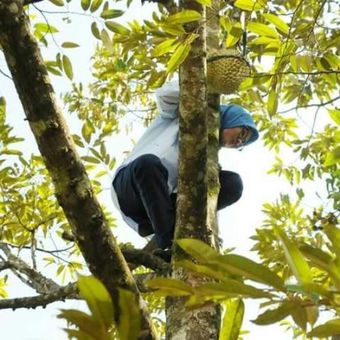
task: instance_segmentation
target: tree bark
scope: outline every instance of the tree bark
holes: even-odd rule
[[[180,145],[178,190],[175,240],[183,238],[194,238],[199,239],[212,246],[217,247],[217,227],[216,212],[218,189],[218,162],[217,157],[219,138],[219,117],[218,112],[219,96],[209,96],[209,104],[212,108],[208,108],[206,81],[206,36],[205,25],[201,22],[187,26],[187,30],[199,32],[199,37],[193,42],[191,52],[180,68]],[[182,298],[167,298],[167,339],[176,340],[218,339],[220,324],[220,309],[218,305],[210,305],[191,310],[186,309]],[[172,276],[177,279],[185,280],[195,286],[207,280],[179,268],[174,268]],[[205,9],[195,1],[185,0],[181,4],[181,8],[197,10],[205,18]],[[174,260],[182,260],[187,256],[174,244]]]
[[[57,200],[61,206],[72,228],[78,244],[92,274],[99,278],[105,285],[111,296],[115,306],[115,319],[119,322],[118,288],[124,288],[133,292],[142,314],[142,326],[141,339],[155,339],[156,337],[147,311],[125,260],[111,233],[103,212],[94,194],[84,167],[79,157],[63,116],[57,106],[52,86],[36,41],[30,31],[29,22],[22,6],[23,2],[19,0],[0,0],[0,42],[28,121],[55,186]]]

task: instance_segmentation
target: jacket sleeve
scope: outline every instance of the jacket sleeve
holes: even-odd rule
[[[165,83],[162,87],[157,89],[156,94],[157,106],[160,112],[160,116],[163,118],[173,119],[178,117],[179,99],[179,88],[178,79],[170,82]]]

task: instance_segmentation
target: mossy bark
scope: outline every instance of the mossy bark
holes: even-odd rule
[[[148,313],[138,291],[132,276],[120,250],[111,233],[102,210],[94,194],[84,167],[77,153],[70,133],[63,117],[56,104],[55,95],[36,41],[30,31],[28,18],[24,11],[20,0],[0,0],[0,42],[28,121],[48,170],[55,186],[56,196],[72,228],[78,244],[92,274],[99,278],[107,288],[114,302],[116,313],[115,318],[119,321],[118,288],[124,288],[134,292],[136,300],[142,313],[142,330],[140,339],[155,339],[156,335],[153,330]]]
[[[194,31],[199,33],[199,37],[194,41],[190,54],[181,67],[180,72],[180,146],[178,192],[175,240],[183,238],[194,238],[199,239],[212,246],[217,247],[217,229],[216,210],[218,190],[218,161],[217,157],[219,140],[219,118],[218,111],[219,97],[214,95],[208,95],[206,83],[206,34],[205,25],[201,22],[187,26],[187,31]],[[185,309],[185,300],[181,298],[167,298],[167,339],[175,340],[218,339],[220,324],[220,306],[212,304],[192,310]],[[208,280],[179,268],[174,268],[172,274],[174,278],[185,280],[195,286]],[[181,3],[181,7],[187,9],[193,9],[201,13],[205,18],[205,10],[195,1],[188,0]],[[174,260],[182,260],[187,256],[174,244]]]

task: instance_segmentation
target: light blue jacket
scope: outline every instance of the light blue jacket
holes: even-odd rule
[[[160,88],[156,90],[156,96],[157,104],[160,114],[147,129],[137,143],[129,155],[116,171],[115,175],[123,168],[131,162],[143,154],[153,154],[159,157],[162,163],[168,171],[168,183],[169,193],[174,193],[177,189],[178,161],[178,144],[179,124],[178,120],[179,92],[178,81],[167,83]],[[246,144],[254,142],[258,137],[258,132],[251,116],[240,106],[232,104],[230,105],[221,105],[220,109],[221,119],[221,129],[243,126],[248,126],[253,132],[251,138]],[[127,224],[138,232],[138,224],[130,218],[122,214],[123,218]],[[112,185],[112,199],[119,210],[119,203],[115,192]]]

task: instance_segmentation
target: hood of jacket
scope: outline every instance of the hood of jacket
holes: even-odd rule
[[[258,131],[253,119],[249,113],[242,107],[238,105],[234,104],[227,105],[220,105],[220,126],[221,130],[228,128],[232,128],[237,127],[246,126],[250,128],[252,132],[250,139],[243,145],[248,145],[252,143],[258,139],[259,135]]]

